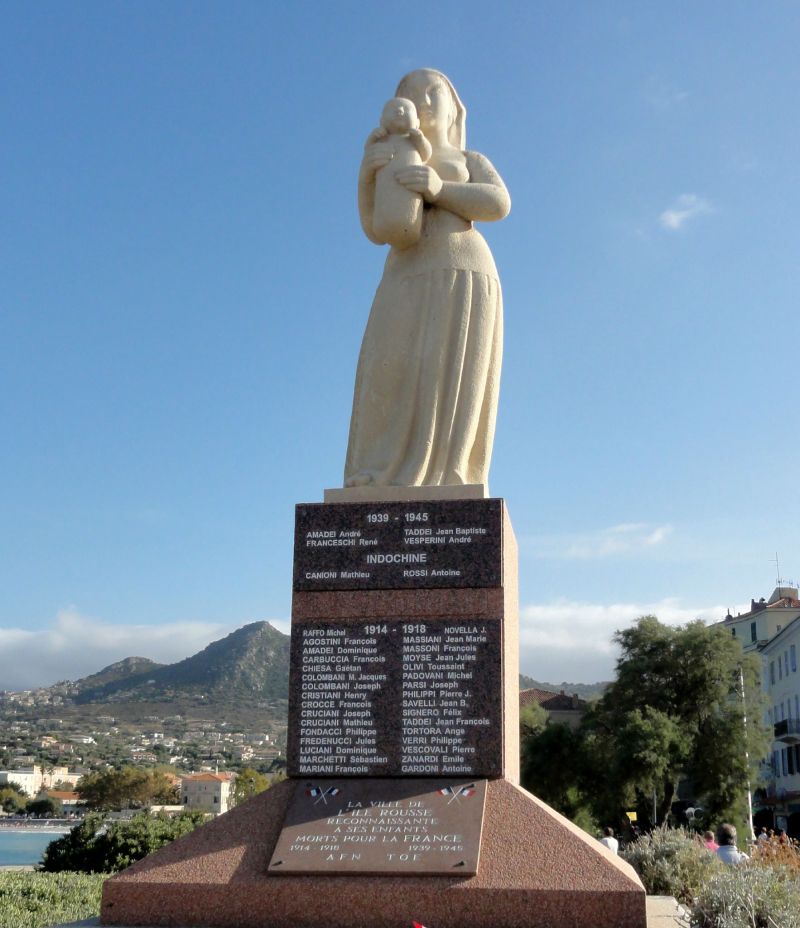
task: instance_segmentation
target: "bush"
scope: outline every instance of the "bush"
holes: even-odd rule
[[[800,881],[790,870],[763,866],[756,861],[744,866],[727,867],[721,872],[713,875],[694,901],[692,924],[698,928],[800,928]]]
[[[800,880],[800,851],[790,843],[781,843],[779,839],[774,838],[770,841],[764,842],[759,841],[752,854],[752,859],[759,862],[763,866],[770,866],[777,869],[786,869],[795,873],[796,877]]]
[[[716,855],[708,851],[696,836],[682,829],[662,828],[640,838],[623,852],[623,857],[635,867],[649,895],[673,895],[690,909],[692,927],[697,928],[800,928],[800,857],[792,847],[775,843],[756,849],[750,862],[726,867]]]
[[[103,828],[103,818],[99,815],[90,815],[66,834],[48,845],[42,859],[42,869],[47,872],[77,871],[85,873],[115,873],[205,823],[205,815],[200,812],[183,811],[171,819],[163,814],[140,813],[128,822],[114,822]]]
[[[106,877],[102,875],[91,875],[72,873],[49,874],[32,872],[0,872],[0,928],[41,928],[55,924],[89,918],[99,914],[102,885]]]
[[[718,857],[707,850],[694,834],[683,829],[671,829],[663,827],[641,837],[622,852],[622,856],[632,865],[639,875],[648,894],[657,895],[673,895],[680,901],[691,905],[694,899],[713,876],[723,870],[724,866]]]

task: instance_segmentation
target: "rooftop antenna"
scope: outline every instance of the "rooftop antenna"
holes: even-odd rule
[[[782,580],[780,576],[778,554],[776,551],[776,555],[774,559],[771,559],[771,563],[773,560],[776,565],[776,578],[777,582],[776,584],[779,589],[782,585]]]

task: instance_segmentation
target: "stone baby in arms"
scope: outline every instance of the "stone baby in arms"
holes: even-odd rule
[[[398,96],[388,101],[383,109],[380,126],[368,138],[366,147],[380,141],[392,149],[391,161],[377,171],[375,185],[375,201],[372,227],[379,238],[398,249],[405,249],[418,242],[422,226],[423,200],[421,195],[401,185],[396,178],[397,173],[406,168],[422,164],[430,158],[432,151],[431,145],[420,130],[416,107],[412,101]]]

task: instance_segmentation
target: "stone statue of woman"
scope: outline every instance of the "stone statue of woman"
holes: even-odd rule
[[[465,109],[450,81],[438,71],[423,68],[405,75],[394,94],[415,104],[421,129],[433,152],[424,164],[412,165],[395,172],[396,181],[425,201],[420,239],[406,248],[391,247],[371,310],[358,360],[345,473],[345,487],[487,484],[494,435],[502,353],[502,291],[491,252],[472,222],[502,220],[510,210],[510,197],[501,179],[484,155],[465,150]],[[358,188],[359,215],[365,235],[377,245],[385,244],[373,229],[376,175],[392,158],[393,150],[377,130],[370,135],[361,164]]]

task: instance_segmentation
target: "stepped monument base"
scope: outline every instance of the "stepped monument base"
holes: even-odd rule
[[[384,928],[411,928],[413,921],[436,928],[596,928],[601,924],[617,928],[646,928],[645,892],[631,867],[567,820],[508,779],[488,780],[479,872],[473,877],[322,875],[273,875],[266,873],[296,782],[285,780],[209,824],[126,869],[105,883],[101,913],[102,926],[185,926],[189,928],[351,928],[373,926]]]

